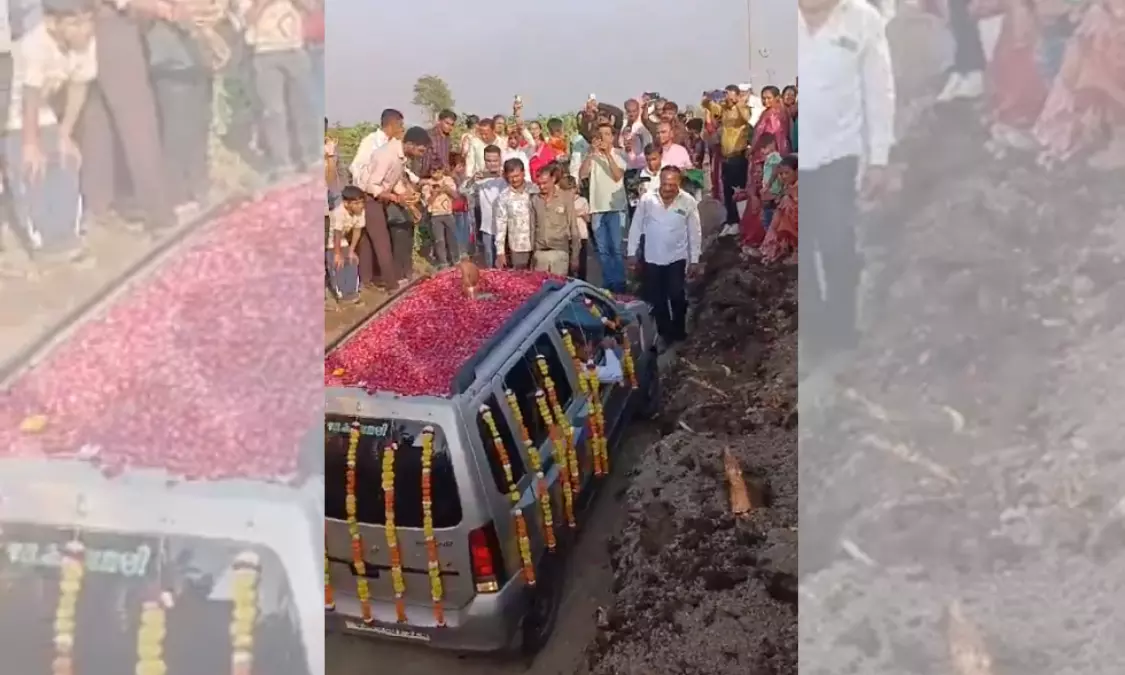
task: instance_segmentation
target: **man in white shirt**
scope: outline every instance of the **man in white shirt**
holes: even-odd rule
[[[495,268],[497,251],[495,246],[496,226],[495,206],[501,193],[509,186],[501,172],[502,164],[502,152],[494,145],[489,145],[483,154],[484,164],[483,171],[469,178],[465,188],[465,193],[474,196],[480,212],[478,220],[480,245],[483,250],[485,267]]]
[[[476,177],[486,171],[485,150],[488,146],[494,145],[503,151],[503,147],[506,143],[506,139],[498,138],[493,119],[485,118],[479,120],[476,129],[476,133],[471,136],[468,146],[468,152],[465,158],[466,162],[466,175],[470,177]]]
[[[645,167],[644,148],[653,142],[652,136],[641,118],[641,110],[640,103],[634,99],[629,99],[625,104],[626,119],[621,132],[621,147],[626,153],[628,161],[628,168],[632,170],[639,170]]]
[[[857,344],[857,291],[861,267],[856,245],[856,227],[859,214],[856,189],[861,162],[867,162],[863,169],[863,199],[877,198],[886,184],[886,168],[894,138],[895,91],[884,19],[867,0],[799,0],[798,31],[799,75],[805,78],[801,111],[802,150],[799,177],[807,197],[801,208],[802,226],[799,308],[804,358],[813,364],[838,352],[846,352]]]
[[[603,124],[598,127],[592,148],[579,167],[579,179],[590,179],[589,200],[591,215],[591,226],[601,267],[604,287],[611,292],[622,293],[626,291],[626,281],[622,245],[628,201],[624,184],[624,175],[627,164],[624,152],[612,146],[616,135],[611,124]]]
[[[629,231],[627,249],[629,268],[635,270],[638,264],[637,258],[642,238],[644,242],[643,286],[646,299],[652,306],[661,341],[666,346],[686,339],[686,322],[687,308],[686,285],[688,278],[696,275],[701,253],[702,233],[697,201],[682,189],[683,172],[675,167],[664,167],[660,174],[660,189],[655,193],[647,193],[640,200]]]
[[[376,150],[386,145],[389,140],[398,135],[390,136],[404,128],[404,118],[401,112],[394,109],[385,109],[382,113],[380,119],[380,128],[366,136],[361,140],[349,169],[353,182],[362,173],[372,154]]]

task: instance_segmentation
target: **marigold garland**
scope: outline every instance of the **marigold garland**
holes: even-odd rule
[[[565,348],[574,364],[576,372],[580,373],[579,383],[581,392],[586,396],[588,393],[587,383],[581,375],[584,371],[581,360],[578,354],[573,338],[568,329],[563,329],[561,333]]]
[[[588,446],[591,451],[595,476],[600,477],[605,474],[605,469],[602,464],[600,455],[597,451],[598,441],[596,421],[593,416],[594,407],[596,403],[591,395],[593,385],[582,361],[579,357],[574,341],[568,330],[563,329],[562,334],[563,342],[577,372],[580,390],[590,401],[586,424],[588,432]]]
[[[591,407],[589,418],[593,425],[594,429],[591,440],[592,453],[595,459],[595,465],[600,467],[607,475],[610,471],[608,452],[608,443],[606,435],[604,411],[604,406],[601,398],[600,381],[597,372],[597,366],[592,360],[586,363],[587,378],[591,388]]]
[[[349,442],[346,458],[346,494],[345,509],[353,563],[356,575],[357,594],[360,602],[363,623],[370,625],[374,621],[371,604],[371,598],[364,557],[364,546],[357,515],[356,467],[361,431],[361,424],[357,420],[352,422],[349,437]],[[328,585],[328,562],[326,553],[326,568],[325,573],[326,595],[331,593],[331,589]]]
[[[137,663],[135,671],[136,675],[166,675],[167,665],[164,659],[164,641],[166,637],[166,611],[173,606],[171,593],[163,592],[154,599],[145,601],[142,605],[137,638]]]
[[[258,584],[260,577],[260,559],[254,552],[243,552],[234,561],[233,604],[230,632],[233,647],[231,675],[251,675],[253,662],[254,630],[258,614]]]
[[[526,449],[530,467],[535,476],[535,494],[539,503],[542,521],[541,525],[548,551],[555,551],[557,543],[554,531],[552,504],[549,489],[543,469],[542,458],[531,437],[514,391],[508,389],[504,393],[517,424],[519,436]]]
[[[433,604],[433,615],[438,626],[444,626],[446,622],[442,602],[444,593],[442,583],[438,550],[434,529],[432,491],[432,471],[435,429],[431,426],[426,426],[421,433],[422,453],[421,460],[422,466],[421,487],[423,518],[423,529],[427,558],[428,574],[430,581],[431,596]]]
[[[522,510],[519,506],[520,494],[514,479],[510,458],[500,434],[491,408],[487,405],[481,405],[480,413],[492,437],[492,443],[502,468],[507,486],[508,494],[513,507],[513,517],[516,525],[518,546],[522,565],[525,578],[529,586],[534,586],[536,581],[530,545],[526,523]]]
[[[564,512],[569,528],[576,528],[577,524],[574,516],[573,503],[574,492],[572,488],[567,459],[565,441],[549,407],[546,393],[541,389],[536,391],[536,404],[544,423],[548,426],[555,462],[559,468],[562,487]]]
[[[65,545],[61,563],[59,588],[54,625],[54,637],[55,657],[53,663],[53,675],[74,675],[73,653],[76,626],[77,604],[81,593],[85,571],[85,547],[80,541],[74,540]]]
[[[627,328],[623,326],[618,326],[607,320],[602,319],[610,329],[616,331],[619,327],[620,341],[623,352],[622,360],[623,370],[629,387],[635,389],[638,387],[632,350]]]
[[[325,542],[324,569],[324,584],[325,600],[324,602],[326,611],[335,611],[334,592],[331,584],[330,573],[330,563],[327,548],[327,536]]]
[[[538,368],[542,376],[545,391],[557,426],[559,426],[565,443],[564,447],[565,453],[564,459],[567,463],[573,493],[577,495],[581,490],[581,474],[574,442],[574,428],[570,425],[569,420],[559,401],[554,380],[550,376],[547,361],[543,355],[539,355],[536,360]]]
[[[384,448],[382,463],[382,485],[385,502],[385,534],[390,557],[392,584],[395,600],[396,618],[399,623],[407,622],[405,607],[405,584],[402,563],[402,557],[397,535],[397,531],[395,523],[395,507],[394,461],[398,446],[393,441]]]

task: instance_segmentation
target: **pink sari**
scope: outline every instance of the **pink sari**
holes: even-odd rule
[[[988,97],[992,121],[1019,130],[1028,130],[1034,125],[1042,110],[1047,96],[1047,85],[1040,73],[1037,62],[1038,30],[1031,8],[1019,3],[1016,8],[1007,11],[994,56],[987,69]]]
[[[1034,128],[1034,133],[1049,155],[1058,160],[1065,160],[1098,141],[1106,125],[1120,125],[1125,123],[1125,9],[1118,6],[1111,11],[1114,0],[1103,0],[1090,6],[1067,47],[1061,71],[1052,86],[1041,114]]]
[[[774,135],[778,152],[783,156],[790,154],[790,129],[792,121],[785,105],[777,104],[764,111],[754,129],[751,147],[758,147],[759,140],[762,134],[767,133]]]

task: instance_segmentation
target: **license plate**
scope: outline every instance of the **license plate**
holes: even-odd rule
[[[407,629],[374,625],[368,625],[361,622],[349,621],[345,621],[345,628],[359,632],[384,636],[394,638],[422,642],[431,642],[431,636],[427,634]]]

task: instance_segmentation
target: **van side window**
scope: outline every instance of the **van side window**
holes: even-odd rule
[[[561,331],[566,330],[570,334],[583,361],[592,357],[599,365],[605,362],[602,343],[608,332],[602,323],[601,316],[615,321],[618,316],[614,308],[602,299],[593,294],[584,293],[577,296],[563,308],[556,320],[556,326]]]
[[[535,397],[536,391],[542,387],[542,379],[536,362],[538,354],[546,357],[549,373],[555,385],[558,398],[562,407],[566,409],[573,397],[568,372],[549,334],[545,333],[538,338],[534,344],[508,372],[505,378],[505,387],[515,393],[522,414],[534,445],[539,446],[547,439],[548,429],[539,412]]]
[[[504,411],[504,407],[500,406],[495,396],[491,396],[485,403],[490,409],[502,442],[508,455],[511,468],[513,481],[518,484],[526,472],[520,447],[507,421]],[[508,481],[493,442],[492,433],[481,412],[477,410],[477,429],[487,456],[491,474],[498,491],[507,495],[509,490]]]

